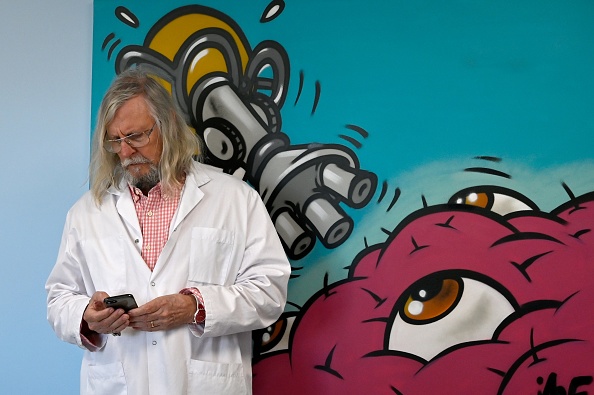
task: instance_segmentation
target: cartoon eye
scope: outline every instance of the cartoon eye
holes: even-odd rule
[[[507,188],[495,186],[476,186],[478,187],[467,188],[460,191],[455,194],[449,199],[448,203],[453,204],[466,205],[484,208],[492,211],[501,215],[505,215],[514,212],[525,210],[539,210],[538,206],[525,196],[516,191]]]
[[[455,203],[460,204],[470,205],[479,207],[491,209],[494,203],[495,197],[494,193],[482,192],[469,192],[468,194],[456,197]]]
[[[290,331],[294,322],[296,313],[285,313],[274,323],[266,328],[252,332],[253,346],[254,359],[267,353],[288,349]]]
[[[456,275],[450,272],[431,275],[416,282],[404,292],[396,306],[396,314],[389,330],[388,349],[404,352],[429,360],[448,349],[465,343],[491,339],[494,333],[503,320],[515,311],[511,302],[501,293],[493,287],[481,281]]]
[[[460,299],[463,289],[463,283],[461,279],[448,279],[430,278],[417,282],[414,288],[410,294],[401,312],[402,319],[413,324],[427,323],[434,321],[449,313],[456,305]]]

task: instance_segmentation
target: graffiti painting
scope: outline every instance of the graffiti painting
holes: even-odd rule
[[[248,182],[262,197],[293,266],[287,307],[276,325],[254,332],[254,393],[319,394],[561,394],[594,394],[594,318],[594,169],[588,137],[592,134],[591,108],[594,103],[594,25],[587,22],[594,14],[591,3],[550,4],[522,1],[513,6],[498,3],[377,1],[319,2],[257,1],[244,4],[228,1],[182,2],[121,1],[95,1],[93,80],[93,112],[112,77],[131,67],[144,67],[168,89],[188,123],[204,142],[203,161]]]

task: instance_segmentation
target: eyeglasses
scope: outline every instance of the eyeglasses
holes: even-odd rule
[[[126,142],[130,147],[135,148],[140,148],[147,145],[150,140],[150,136],[154,129],[157,123],[157,120],[149,130],[142,132],[133,133],[125,137],[116,139],[108,139],[104,140],[103,145],[105,150],[111,153],[117,153],[121,151],[121,147],[122,141]]]

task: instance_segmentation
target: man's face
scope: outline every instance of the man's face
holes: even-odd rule
[[[148,107],[144,98],[140,96],[136,96],[125,103],[117,110],[113,119],[107,126],[107,139],[116,139],[128,136],[134,133],[147,132],[154,126],[153,132],[151,133],[149,143],[143,147],[133,148],[125,142],[121,142],[121,150],[117,153],[124,169],[129,175],[131,179],[138,180],[148,175],[155,167],[159,163],[163,147],[159,126],[150,114]]]

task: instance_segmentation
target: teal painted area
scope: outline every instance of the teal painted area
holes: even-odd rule
[[[407,217],[423,207],[423,197],[429,206],[447,203],[451,197],[461,190],[474,187],[493,186],[503,187],[519,193],[537,205],[541,211],[549,212],[570,200],[568,193],[564,190],[562,183],[566,184],[576,197],[594,190],[594,160],[589,160],[570,162],[562,165],[538,169],[526,163],[505,161],[498,163],[491,163],[471,158],[455,158],[447,160],[441,160],[427,163],[411,170],[399,173],[387,181],[388,188],[384,198],[374,200],[361,212],[351,213],[358,218],[355,229],[349,239],[337,249],[328,250],[318,245],[311,255],[297,265],[306,267],[296,272],[301,276],[292,280],[292,286],[289,290],[290,300],[301,307],[308,298],[321,288],[326,275],[330,284],[345,279],[349,267],[360,252],[367,246],[382,244],[388,240],[387,232],[391,232]],[[463,169],[480,166],[504,172],[511,178],[467,172]],[[392,198],[397,187],[401,189],[401,194],[396,203],[392,205]]]
[[[590,1],[362,1],[287,1],[284,12],[266,25],[258,22],[268,2],[205,1],[200,4],[214,7],[236,21],[253,47],[263,40],[275,40],[285,48],[290,60],[290,84],[286,102],[282,110],[283,129],[293,144],[322,143],[341,144],[354,150],[363,169],[376,173],[380,184],[373,200],[363,210],[344,208],[355,220],[356,228],[348,242],[333,251],[318,244],[311,254],[294,265],[303,267],[300,278],[292,280],[290,299],[299,305],[323,285],[323,277],[328,272],[330,282],[344,278],[347,267],[364,244],[381,242],[386,236],[379,228],[392,229],[410,213],[421,207],[421,195],[431,204],[443,203],[459,189],[475,185],[501,185],[526,195],[547,212],[568,199],[560,184],[565,181],[578,195],[594,188],[591,139],[594,127],[594,23],[594,3]],[[112,30],[124,45],[141,44],[148,29],[165,13],[188,2],[121,2],[139,17],[142,25],[135,30],[113,18],[113,2],[95,1],[93,115],[103,90],[113,75],[113,63],[100,48],[103,38]],[[465,167],[484,166],[507,172],[511,179],[462,172]],[[392,210],[385,212],[396,187],[403,193]],[[351,124],[365,129],[370,135],[365,139],[344,126]],[[480,154],[502,158],[499,164],[472,159]],[[319,82],[322,92],[314,115],[315,83]],[[357,139],[363,147],[357,148],[338,136],[344,135]],[[384,180],[387,184],[387,194],[380,203],[379,194]],[[305,77],[298,101],[300,72]]]
[[[232,2],[209,2],[238,22],[253,46],[263,39],[277,40],[287,50],[291,63],[291,81],[287,103],[283,109],[284,130],[294,142],[340,142],[337,135],[345,132],[344,124],[355,124],[369,131],[370,136],[358,154],[366,167],[385,176],[437,158],[471,154],[486,154],[518,159],[529,157],[542,166],[563,162],[566,158],[589,158],[591,153],[584,141],[594,125],[590,110],[594,99],[594,23],[594,3],[586,1],[560,2],[438,1],[383,1],[369,2],[309,1],[296,3],[288,1],[283,13],[269,24],[259,24],[259,18],[267,2],[255,2],[249,7]],[[123,44],[140,44],[147,29],[166,11],[187,3],[171,2],[147,6],[146,2],[122,2],[139,17],[142,26],[133,30],[113,17],[113,3],[98,1],[95,5],[95,32],[93,110],[113,73],[113,62],[106,62],[106,54],[97,47],[108,32],[114,31]],[[315,81],[321,82],[322,92],[317,112],[311,117]],[[299,71],[305,75],[303,93],[295,106]]]

